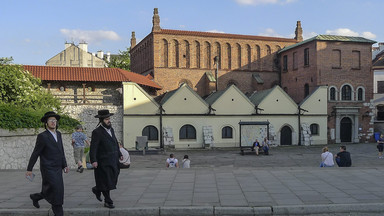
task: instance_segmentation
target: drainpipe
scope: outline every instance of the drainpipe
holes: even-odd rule
[[[300,119],[301,113],[301,109],[299,105],[298,108],[298,144],[300,147],[301,143],[301,117]]]
[[[163,122],[162,117],[164,109],[162,108],[162,104],[159,108],[160,110],[160,149],[164,149],[164,145],[163,134],[163,129],[162,124]]]

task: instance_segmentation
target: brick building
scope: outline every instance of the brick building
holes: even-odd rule
[[[373,83],[373,74],[371,66],[372,55],[371,48],[374,41],[359,37],[336,36],[326,35],[319,35],[314,37],[293,45],[286,47],[279,51],[279,55],[281,63],[281,87],[297,102],[301,101],[306,97],[315,89],[319,86],[324,85],[328,86],[328,139],[330,143],[353,142],[359,142],[372,141],[374,116],[372,115]]]
[[[216,83],[215,70],[218,67],[218,90],[222,90],[234,83],[241,91],[251,93],[254,91],[268,89],[279,83],[279,68],[277,52],[284,47],[302,41],[302,31],[300,22],[297,23],[295,39],[231,34],[161,29],[160,24],[160,20],[157,8],[154,8],[153,25],[152,32],[136,45],[135,32],[132,33],[131,46],[131,71],[145,75],[150,74],[158,84],[164,87],[160,93],[178,88],[182,83],[186,83],[192,88],[201,96],[207,95],[215,90]],[[214,64],[214,57],[219,56],[218,64]]]

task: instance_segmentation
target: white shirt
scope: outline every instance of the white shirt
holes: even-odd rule
[[[169,163],[169,168],[175,168],[177,163],[178,163],[178,160],[175,158],[168,158],[166,161],[168,165]]]
[[[182,168],[190,168],[190,160],[188,159],[183,159],[182,164]]]
[[[123,159],[121,160],[119,160],[119,162],[124,164],[125,165],[129,165],[130,163],[130,156],[127,150],[123,148],[120,148],[120,152],[122,153]]]
[[[56,131],[54,132],[53,132],[50,130],[48,130],[52,135],[57,143],[58,139],[57,141],[57,135]]]
[[[101,126],[108,132],[108,134],[112,137],[111,129],[109,129],[105,128],[102,124]]]
[[[333,166],[334,164],[333,158],[333,154],[327,151],[327,152],[322,153],[321,155],[322,161],[323,161],[325,165],[329,166]]]

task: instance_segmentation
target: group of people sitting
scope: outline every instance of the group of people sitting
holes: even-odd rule
[[[179,168],[178,158],[177,160],[174,156],[174,154],[170,154],[170,156],[171,157],[167,158],[166,163],[166,167],[169,168]],[[182,163],[181,167],[184,168],[190,168],[190,161],[188,155],[185,155],[182,161]]]
[[[333,167],[334,165],[334,157],[336,162],[339,167],[350,167],[352,164],[350,153],[347,151],[346,150],[346,146],[340,146],[340,152],[335,155],[335,156],[330,152],[329,151],[328,147],[324,147],[322,150],[322,152],[321,156],[322,162],[320,163],[320,167]]]
[[[261,144],[260,143],[257,139],[255,141],[252,146],[252,151],[255,151],[257,156],[258,154],[259,156],[259,150],[262,149],[265,155],[269,155],[269,151],[270,141],[266,138],[265,137]]]

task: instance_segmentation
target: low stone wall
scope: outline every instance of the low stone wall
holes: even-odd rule
[[[35,146],[36,139],[38,133],[44,132],[44,129],[35,130],[33,129],[22,129],[15,131],[11,131],[0,129],[0,169],[22,169],[26,170],[29,159]],[[63,142],[67,163],[70,168],[77,168],[74,161],[73,152],[73,148],[71,144],[71,134],[62,132],[62,136]],[[35,169],[39,168],[40,163],[38,159],[34,167]]]
[[[63,106],[65,113],[71,117],[81,121],[83,125],[84,132],[90,140],[92,132],[95,128],[98,123],[98,119],[93,116],[97,115],[98,110],[106,109],[110,110],[110,112],[115,114],[111,117],[112,127],[114,128],[116,137],[119,141],[123,141],[123,106],[107,105],[94,105],[80,104],[78,105],[67,105]]]

